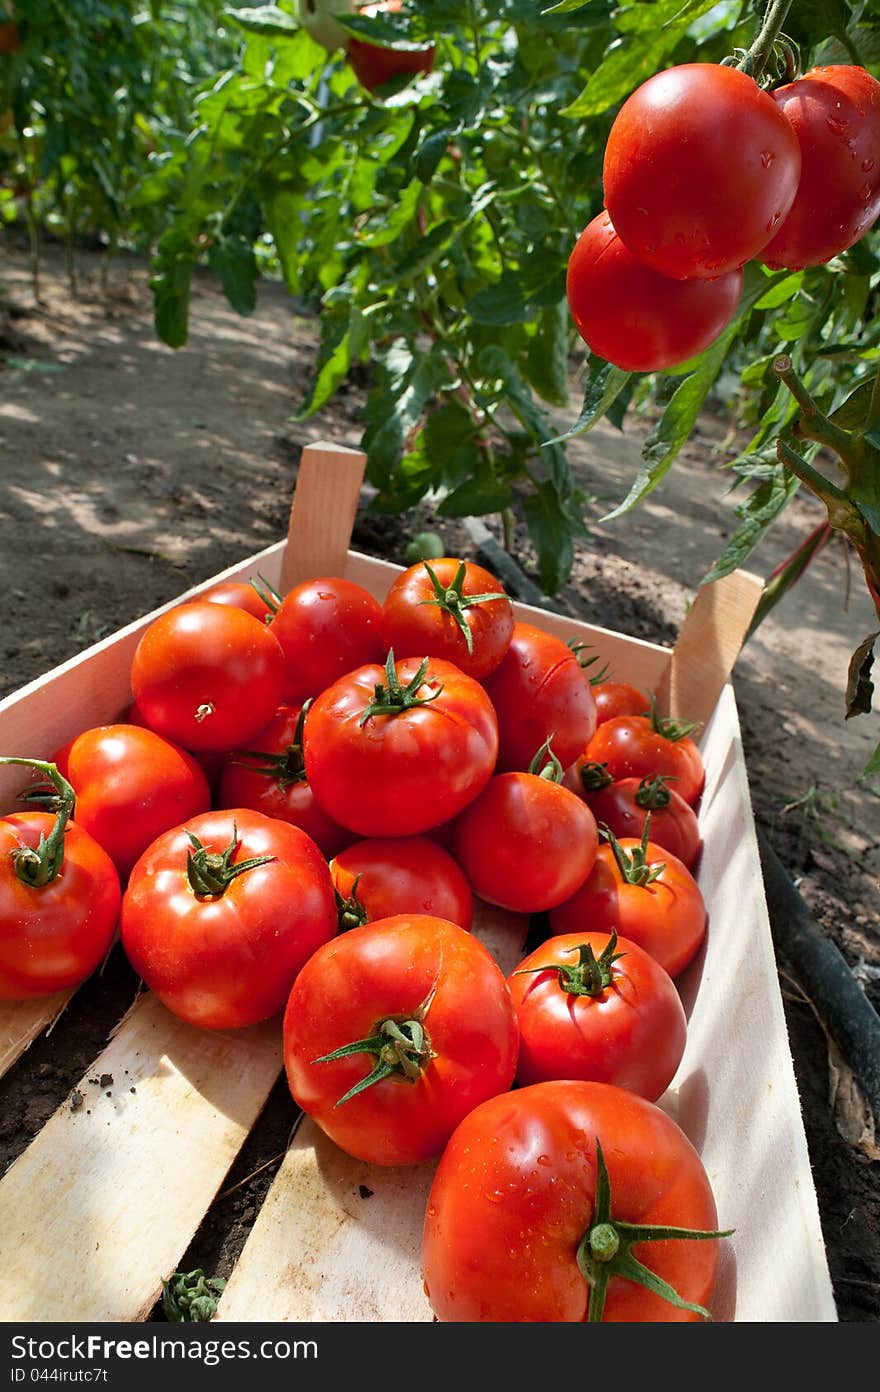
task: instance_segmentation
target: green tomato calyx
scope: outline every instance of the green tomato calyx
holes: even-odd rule
[[[426,705],[437,698],[443,689],[442,685],[427,686],[427,695],[418,695],[424,685],[428,669],[428,657],[423,660],[414,676],[406,686],[402,685],[396,671],[393,649],[389,649],[385,665],[385,682],[376,683],[373,698],[364,711],[358,723],[362,726],[372,717],[379,715],[398,715],[407,710]]]
[[[627,883],[643,887],[648,886],[660,876],[666,868],[666,862],[648,862],[648,846],[651,816],[649,812],[646,818],[640,843],[628,853],[621,845],[610,828],[604,823],[599,824],[599,832],[609,843],[622,878]]]
[[[196,836],[187,831],[187,835],[192,847],[187,856],[187,875],[190,887],[198,898],[217,898],[223,895],[233,880],[240,875],[259,866],[273,861],[277,858],[271,855],[249,858],[233,864],[232,859],[240,844],[236,825],[233,823],[233,836],[223,852],[209,852]]]
[[[627,954],[616,951],[618,938],[616,930],[612,930],[611,938],[597,960],[591,944],[583,943],[567,951],[578,954],[578,961],[573,963],[552,962],[539,967],[519,969],[515,974],[530,974],[555,970],[558,975],[558,985],[563,992],[578,996],[598,997],[614,983],[613,963]]]
[[[409,1017],[387,1017],[376,1024],[369,1036],[345,1045],[312,1061],[316,1064],[329,1062],[362,1053],[374,1056],[375,1064],[371,1071],[336,1101],[335,1106],[340,1106],[386,1078],[392,1078],[416,1084],[434,1056],[429,1036],[424,1023],[436,989],[436,984],[427,997]]]
[[[451,584],[445,588],[428,562],[424,559],[423,564],[431,581],[434,591],[433,597],[418,602],[423,605],[428,604],[437,606],[454,620],[464,637],[469,656],[473,654],[473,636],[466,610],[476,605],[502,599],[504,595],[499,592],[491,592],[473,595],[464,593],[462,588],[466,577],[466,562],[461,561]]]
[[[72,785],[62,776],[54,763],[39,760],[7,756],[0,758],[0,765],[16,765],[30,767],[44,774],[52,786],[47,795],[46,785],[22,793],[23,800],[45,803],[57,816],[48,838],[41,833],[37,848],[21,846],[11,852],[16,875],[26,885],[32,888],[41,888],[55,880],[62,869],[64,854],[64,838],[68,823],[74,814],[76,795]]]

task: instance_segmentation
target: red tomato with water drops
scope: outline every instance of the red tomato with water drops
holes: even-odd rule
[[[364,588],[341,577],[320,577],[295,586],[284,596],[272,624],[272,631],[282,648],[284,656],[283,700],[288,703],[301,703],[318,695],[342,676],[367,663],[382,661],[386,651],[382,638],[382,611],[379,602]]]
[[[292,990],[284,1018],[284,1060],[292,1098],[345,1152],[373,1164],[416,1165],[439,1155],[458,1122],[479,1103],[513,1084],[519,1031],[504,975],[484,945],[458,926],[432,916],[405,913],[351,929],[318,951],[300,974]]]
[[[718,1218],[710,1184],[697,1152],[678,1126],[655,1104],[613,1085],[567,1079],[542,1083],[496,1096],[470,1112],[455,1130],[440,1160],[428,1198],[422,1244],[422,1273],[429,1302],[440,1321],[533,1323],[693,1321],[707,1317],[718,1265]],[[634,1280],[632,1266],[623,1274],[632,1244],[639,1261],[665,1283],[665,1297]],[[669,1227],[687,1230],[679,1240],[668,1240]],[[614,1223],[637,1225],[637,1236]]]
[[[109,853],[123,881],[142,852],[160,833],[210,808],[210,791],[205,773],[193,755],[147,728],[123,723],[93,728],[77,736],[52,757],[60,772],[70,781],[76,794],[75,820],[79,826],[90,833]]]
[[[39,810],[0,817],[0,1001],[22,1001],[44,997],[78,986],[99,967],[113,943],[121,895],[118,873],[109,855],[91,835],[70,819],[74,804],[74,790],[51,763],[9,757],[2,762],[20,764],[49,778],[56,790],[60,810],[54,815]]]
[[[282,1011],[296,976],[311,955],[336,933],[336,910],[329,869],[316,844],[298,828],[247,808],[209,812],[163,834],[146,850],[133,869],[121,906],[122,944],[134,968],[170,1011],[192,1025],[212,1029],[236,1029],[265,1020]]]
[[[514,627],[513,608],[499,579],[475,563],[446,558],[414,564],[394,581],[383,603],[383,628],[386,645],[393,649],[397,658],[433,656],[449,661],[479,681],[498,667],[507,650]]]
[[[134,699],[150,728],[193,751],[230,750],[242,746],[266,725],[279,705],[285,657],[272,630],[238,607],[199,601],[173,607],[150,624],[139,641],[132,664],[131,680]]]
[[[654,716],[622,716],[610,719],[599,726],[583,753],[583,761],[604,765],[614,780],[661,775],[672,781],[677,793],[691,806],[697,802],[703,790],[705,779],[704,765],[698,748],[689,734],[697,728],[693,723],[662,719]]]
[[[781,226],[795,199],[801,171],[801,154],[795,130],[771,97],[741,70],[715,63],[693,63],[672,67],[649,78],[626,100],[614,121],[606,145],[603,170],[605,206],[622,244],[643,264],[672,279],[714,279],[739,270],[746,262],[759,256]]]
[[[493,773],[498,749],[498,726],[494,709],[482,686],[443,659],[406,659],[396,664],[390,652],[384,668],[372,663],[348,674],[320,695],[313,704],[303,733],[307,777],[321,806],[337,821],[364,837],[417,835],[452,818],[480,793]]]
[[[742,271],[736,268],[712,279],[674,279],[643,263],[622,241],[606,212],[591,220],[578,239],[568,261],[566,284],[568,304],[575,327],[592,352],[626,371],[654,372],[669,369],[698,354],[720,335],[735,314],[742,290]]]
[[[297,826],[314,841],[329,860],[352,841],[353,833],[333,820],[317,802],[306,777],[302,740],[307,707],[282,705],[266,727],[253,738],[251,750],[233,752],[225,759],[219,778],[218,802],[222,808],[246,807]]]
[[[789,213],[760,256],[770,267],[796,270],[826,262],[854,244],[871,228],[880,213],[880,82],[860,66],[830,65],[813,68],[800,79],[777,89],[769,95],[792,126],[800,146],[802,163],[797,192]]]
[[[404,913],[421,913],[451,921],[465,930],[470,930],[473,918],[473,895],[462,869],[445,849],[427,836],[373,838],[357,841],[338,853],[330,864],[331,877],[340,900],[340,927],[346,929],[371,921]]]
[[[613,1084],[655,1101],[664,1093],[676,1073],[685,1048],[687,1025],[683,1006],[673,981],[656,960],[632,941],[607,933],[584,932],[551,937],[522,961],[508,979],[521,1033],[516,1081],[521,1086],[546,1081],[571,1078]]]
[[[494,775],[480,795],[460,814],[454,830],[453,851],[476,894],[486,901],[517,913],[542,912],[568,899],[589,874],[597,854],[598,834],[594,817],[588,807],[559,782],[563,771],[557,761],[545,767],[547,777],[536,771],[542,766],[543,749],[532,763],[532,771]]]
[[[483,683],[497,714],[499,733],[498,772],[526,770],[536,752],[550,738],[554,754],[564,767],[571,763],[588,744],[596,728],[596,709],[592,687],[574,652],[559,638],[530,624],[516,623],[506,655],[499,666]]]
[[[550,911],[550,923],[553,935],[616,931],[649,953],[675,979],[695,957],[706,935],[707,913],[702,894],[689,870],[669,852],[649,840],[647,827],[641,839],[627,838],[599,846],[592,871],[573,896]]]

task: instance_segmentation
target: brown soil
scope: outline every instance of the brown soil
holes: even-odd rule
[[[240,320],[208,280],[196,280],[188,349],[174,354],[154,338],[145,267],[115,268],[108,297],[98,291],[97,262],[81,257],[80,294],[70,296],[58,257],[49,253],[42,305],[34,306],[21,248],[0,248],[0,579],[8,616],[0,646],[0,696],[9,693],[113,630],[284,535],[298,452],[311,439],[358,445],[364,391],[351,384],[316,421],[291,421],[309,376],[317,340],[315,320],[297,315],[281,286],[264,284],[255,316]],[[744,650],[734,677],[756,816],[822,927],[840,948],[875,1007],[880,1006],[879,788],[856,781],[879,735],[876,717],[844,723],[842,690],[849,653],[873,626],[873,610],[854,571],[850,596],[844,554],[831,547]],[[641,427],[628,424],[625,436],[603,425],[572,447],[572,458],[591,494],[592,535],[558,604],[590,621],[663,643],[673,641],[695,588],[734,525],[733,499],[723,497],[726,421],[708,416],[661,488],[633,515],[603,526],[596,520],[624,495],[638,465]],[[788,965],[781,962],[781,984],[832,1279],[841,1320],[875,1320],[880,1310],[880,1168],[867,1138],[859,1147],[840,1133],[853,1121],[832,1107],[826,1033]],[[16,1157],[89,1066],[138,984],[117,949],[104,973],[78,992],[59,1032],[38,1041],[0,1084],[0,1169]],[[291,1121],[289,1097],[280,1083],[182,1265],[228,1273],[285,1148]],[[361,516],[354,537],[359,549],[395,560],[428,514],[421,511],[400,520]],[[799,499],[750,565],[766,575],[820,519],[816,507]],[[463,527],[440,525],[449,551],[474,549]],[[517,558],[528,568],[532,559],[523,534]]]

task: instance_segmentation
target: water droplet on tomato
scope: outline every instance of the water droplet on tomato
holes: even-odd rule
[[[537,1156],[537,1164],[544,1166],[551,1166],[552,1162],[551,1158],[545,1154]]]
[[[762,164],[764,168],[769,168],[776,158],[774,152],[766,150],[761,154]]]
[[[859,189],[859,197],[862,202],[868,202],[872,195],[872,188],[870,183],[866,183]]]
[[[436,1216],[436,1207],[433,1205],[429,1205],[426,1211],[426,1215],[428,1218],[432,1218]]]
[[[870,158],[863,161],[861,166],[862,172],[869,172],[874,166],[875,161]]]

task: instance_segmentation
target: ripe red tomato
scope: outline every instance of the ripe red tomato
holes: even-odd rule
[[[384,46],[354,37],[349,37],[346,47],[348,60],[362,86],[371,92],[379,91],[388,83],[401,76],[408,75],[429,74],[433,69],[435,58],[435,48],[433,44],[413,49]],[[384,3],[377,3],[363,7],[359,13],[368,16],[399,12],[402,7],[402,0],[384,0]]]
[[[454,831],[453,852],[476,893],[484,900],[515,912],[530,913],[544,911],[568,899],[585,880],[595,861],[598,843],[597,825],[589,807],[556,781],[533,772],[511,772],[494,776],[480,795],[459,815]]]
[[[683,1005],[672,980],[655,959],[632,941],[603,933],[584,932],[551,937],[522,961],[508,979],[521,1033],[516,1080],[519,1085],[571,1078],[614,1084],[656,1102],[673,1079],[685,1049],[687,1026]]]
[[[188,602],[209,602],[229,605],[243,609],[263,623],[269,623],[273,617],[277,607],[267,589],[265,592],[269,598],[262,598],[256,587],[251,583],[224,581],[216,584],[202,591],[195,600]]]
[[[403,913],[423,914],[448,920],[469,931],[473,921],[473,896],[465,875],[451,855],[427,835],[395,838],[374,838],[358,841],[338,853],[329,866],[336,891],[343,903],[341,913],[347,919],[339,925],[346,928]]]
[[[677,793],[692,807],[697,801],[705,783],[705,771],[699,750],[687,731],[694,730],[694,725],[642,716],[619,716],[601,724],[584,750],[584,760],[605,765],[613,779],[644,778],[654,775],[662,775],[673,781]]]
[[[593,686],[597,715],[597,725],[607,720],[620,715],[637,715],[649,713],[651,703],[650,696],[638,688],[624,682],[606,681]]]
[[[12,814],[0,819],[0,1001],[22,1001],[46,996],[78,986],[101,964],[112,943],[116,927],[121,894],[118,874],[107,852],[84,829],[69,820],[74,801],[73,790],[50,763],[13,758],[2,762],[29,765],[50,778],[59,794],[60,810],[56,816],[43,811]]]
[[[272,624],[272,631],[283,649],[285,666],[283,686],[283,701],[299,704],[318,695],[343,675],[367,663],[380,661],[385,654],[381,631],[381,605],[362,587],[340,577],[322,577],[298,584],[284,596]]]
[[[508,648],[515,624],[512,607],[500,581],[484,568],[472,562],[443,558],[410,566],[392,583],[383,605],[383,629],[386,646],[393,648],[397,658],[433,656],[452,662],[468,675],[480,680],[498,667]]]
[[[306,710],[298,705],[282,705],[264,730],[255,735],[251,750],[234,752],[225,759],[219,778],[218,800],[220,807],[231,808],[246,807],[297,826],[314,840],[328,860],[352,842],[353,834],[334,821],[318,804],[306,777],[302,741]]]
[[[713,279],[738,269],[761,253],[789,212],[797,190],[801,166],[800,148],[793,128],[771,97],[741,70],[713,63],[692,63],[670,68],[649,78],[627,99],[614,121],[606,145],[603,170],[605,205],[620,239],[633,256],[660,273],[676,279]]]
[[[553,753],[566,768],[589,743],[596,727],[595,701],[591,685],[575,654],[561,639],[530,624],[516,623],[507,652],[499,667],[483,681],[497,714],[499,731],[498,771],[526,770],[543,743],[552,738]]]
[[[171,1011],[192,1025],[215,1029],[240,1028],[269,1018],[283,1009],[295,977],[313,952],[336,933],[336,909],[328,867],[315,843],[298,828],[247,808],[205,813],[158,837],[136,863],[121,903],[122,944],[134,968]]]
[[[650,840],[674,855],[693,871],[701,854],[702,842],[697,817],[692,807],[659,775],[648,778],[627,778],[615,781],[604,771],[605,781],[600,783],[603,767],[580,759],[567,772],[562,783],[584,799],[599,825],[607,825],[618,839],[629,837],[640,838],[650,817]]]
[[[294,1101],[346,1152],[368,1162],[385,1165],[416,1164],[439,1155],[456,1125],[474,1106],[513,1084],[519,1033],[505,977],[485,946],[454,924],[426,915],[402,914],[354,928],[319,950],[299,975],[290,996],[284,1020],[284,1061]]]
[[[619,1272],[634,1240],[638,1259],[692,1305],[704,1306],[711,1297],[718,1265],[717,1218],[711,1187],[697,1152],[676,1124],[654,1104],[625,1090],[601,1083],[567,1080],[541,1083],[492,1098],[468,1114],[453,1134],[441,1159],[429,1194],[422,1248],[422,1270],[429,1302],[440,1321],[475,1322],[691,1321],[701,1317],[695,1310],[681,1309]],[[713,1236],[699,1240],[651,1240],[644,1227],[684,1229]],[[639,1238],[615,1228],[615,1221],[638,1226]],[[620,1246],[616,1262],[613,1255],[615,1233]]]
[[[619,238],[607,212],[594,217],[579,237],[568,261],[566,286],[569,308],[577,331],[594,353],[624,370],[650,372],[671,368],[700,352],[718,337],[733,317],[742,290],[742,272],[738,268],[710,280],[671,278],[639,260]]]
[[[396,665],[390,652],[384,669],[372,663],[346,675],[316,698],[304,730],[305,771],[318,801],[335,820],[364,836],[399,836],[419,833],[454,817],[483,790],[493,771],[498,747],[497,722],[491,702],[481,685],[442,659],[406,659]]]
[[[549,912],[553,934],[577,934],[586,931],[617,932],[648,952],[675,979],[695,956],[702,943],[707,927],[707,912],[701,891],[689,871],[674,855],[648,840],[644,832],[641,841],[630,837],[613,844],[600,845],[592,871],[572,897]]]
[[[142,636],[134,654],[131,677],[133,695],[141,713],[152,729],[190,750],[229,750],[243,746],[265,726],[279,705],[285,657],[273,632],[251,615],[237,607],[197,601],[175,606],[152,622]]]
[[[760,255],[769,267],[796,270],[826,262],[857,242],[880,215],[880,82],[859,66],[833,65],[814,68],[798,80],[773,91],[770,96],[795,130],[802,156],[800,180],[794,202],[779,230]]]
[[[114,724],[90,729],[75,737],[52,757],[60,772],[71,782],[76,794],[75,821],[101,844],[111,857],[123,881],[142,852],[160,834],[189,817],[209,810],[211,798],[206,775],[193,755],[147,728],[129,724]]]

